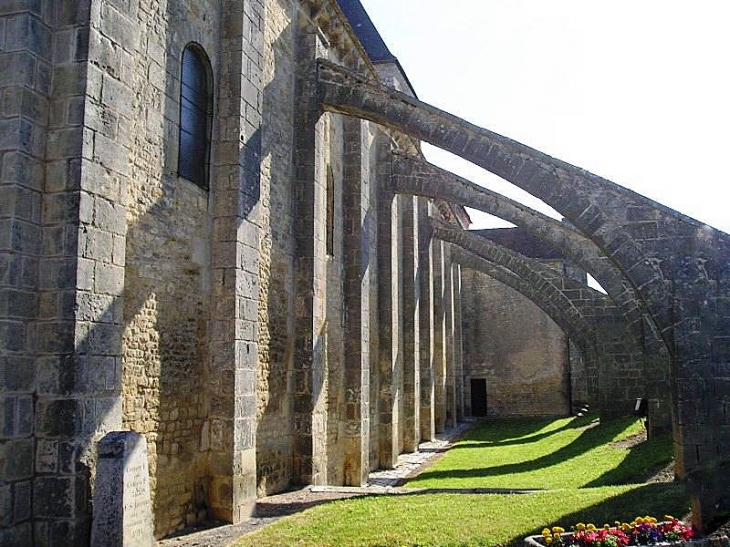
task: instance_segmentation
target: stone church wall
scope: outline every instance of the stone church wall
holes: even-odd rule
[[[261,170],[262,234],[260,243],[261,253],[259,268],[260,289],[259,316],[259,367],[257,379],[257,483],[259,495],[264,495],[280,490],[288,484],[292,474],[292,407],[293,309],[295,296],[293,290],[294,227],[293,222],[293,188],[294,86],[296,34],[297,26],[296,3],[289,0],[268,0],[266,4],[266,23],[264,29],[263,107],[266,118],[262,131],[262,166]]]
[[[567,338],[561,329],[536,305],[514,290],[483,274],[470,269],[462,269],[463,292],[471,296],[463,300],[464,402],[467,414],[471,414],[471,379],[486,379],[487,401],[487,417],[494,418],[548,416],[567,415],[570,411],[570,366]]]
[[[445,424],[446,394],[455,402],[454,291],[441,286],[431,294],[427,236],[413,237],[439,209],[425,201],[394,196],[389,188],[391,151],[395,146],[417,151],[418,144],[373,123],[319,110],[312,70],[317,56],[376,74],[334,4],[287,0],[42,0],[0,7],[0,68],[12,77],[1,82],[0,131],[20,137],[0,150],[0,172],[8,200],[0,203],[0,392],[3,428],[0,440],[0,543],[87,545],[96,462],[95,442],[109,430],[129,429],[144,434],[147,444],[156,538],[211,518],[237,522],[247,517],[256,498],[299,484],[362,484],[371,469],[391,466],[401,451],[415,449],[421,428],[430,440],[434,403],[441,409],[439,429]],[[209,189],[178,176],[181,59],[184,47],[194,41],[210,59],[214,101]],[[430,342],[435,336],[429,314],[436,299],[440,310],[438,376],[441,383],[435,400]],[[411,298],[407,350],[404,305]],[[430,380],[419,383],[418,367],[426,367]],[[440,277],[452,267],[439,255]],[[404,290],[404,275],[411,275],[409,295]],[[403,218],[410,212],[407,236]]]
[[[219,2],[171,0],[163,3],[141,0],[134,19],[127,22],[131,32],[136,34],[139,46],[129,75],[132,91],[131,126],[117,129],[128,132],[133,143],[130,160],[131,170],[127,185],[127,230],[124,284],[123,389],[123,427],[143,433],[147,437],[156,534],[160,536],[206,518],[209,437],[207,373],[210,284],[210,238],[209,191],[177,175],[178,155],[180,76],[183,47],[192,41],[201,45],[214,68],[218,62]],[[105,3],[101,17],[120,17]],[[212,80],[217,90],[218,76]]]
[[[730,352],[726,331],[728,236],[586,172],[364,80],[376,77],[408,92],[407,78],[371,24],[358,3],[314,0],[17,0],[0,2],[0,454],[0,545],[88,545],[97,467],[97,441],[108,432],[127,427],[147,437],[156,537],[209,518],[238,523],[250,516],[257,497],[302,484],[361,485],[371,469],[391,466],[399,454],[470,413],[470,379],[487,378],[487,410],[494,417],[566,414],[572,400],[595,394],[603,415],[625,413],[637,395],[650,398],[650,423],[668,426],[671,392],[678,475],[692,478],[696,524],[706,523],[727,500],[726,458],[723,368]],[[523,297],[479,274],[455,268],[451,258],[476,235],[443,227],[443,221],[466,228],[470,222],[461,205],[485,197],[461,184],[445,194],[422,179],[416,200],[392,195],[393,149],[418,155],[420,146],[415,135],[491,170],[550,203],[611,258],[614,268],[598,253],[583,266],[602,273],[615,303],[561,275],[579,275],[570,268],[552,272],[501,250],[516,276],[500,278],[540,298],[556,283],[554,316],[576,339],[586,360],[583,365],[558,327]],[[210,58],[214,101],[209,190],[178,177],[180,66],[183,48],[194,41]],[[542,234],[562,248],[563,230],[550,221]],[[573,234],[566,257],[582,257],[583,237]]]
[[[45,319],[58,321],[59,315],[58,285],[67,282],[66,275],[53,275],[53,270],[46,266],[49,275],[42,275],[39,267],[45,255],[62,262],[63,257],[75,251],[75,233],[60,223],[44,238],[42,211],[44,204],[43,188],[45,143],[49,122],[49,105],[52,93],[51,78],[54,53],[52,39],[54,17],[50,10],[19,11],[0,5],[0,163],[0,425],[0,544],[30,544],[32,536],[32,504],[35,453],[35,417],[34,400],[41,385],[46,384],[46,391],[59,392],[52,379],[39,383],[36,373],[34,330],[41,315],[41,285],[48,291],[43,313]],[[46,471],[59,469],[58,442],[41,440],[47,451],[39,462]],[[45,205],[56,211],[54,195],[46,197]],[[72,52],[70,45],[61,59],[68,62]],[[44,349],[53,341],[49,336],[40,342]],[[64,443],[64,452],[69,453],[70,444]],[[76,29],[69,24],[69,35]],[[64,184],[58,184],[58,190],[64,190]]]

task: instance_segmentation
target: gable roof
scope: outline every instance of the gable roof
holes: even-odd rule
[[[403,77],[415,98],[416,94],[408,77],[398,59],[391,52],[374,24],[367,13],[360,0],[337,0],[337,3],[347,19],[350,25],[367,54],[373,64],[386,63],[394,63]]]
[[[390,51],[367,13],[359,0],[337,0],[338,4],[348,20],[357,37],[373,63],[388,61],[394,62],[396,58]]]

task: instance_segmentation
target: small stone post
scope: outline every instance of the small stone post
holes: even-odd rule
[[[91,544],[95,547],[151,547],[153,543],[153,536],[148,467],[145,438],[136,432],[126,431],[109,432],[98,442],[98,463],[93,501],[93,516],[91,536]]]

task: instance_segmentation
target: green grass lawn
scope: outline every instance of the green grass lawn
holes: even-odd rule
[[[555,489],[549,492],[519,495],[483,495],[452,493],[416,493],[407,495],[368,497],[331,502],[285,519],[239,540],[235,546],[429,546],[446,545],[477,546],[520,545],[524,536],[539,532],[544,526],[561,525],[566,528],[579,521],[601,524],[617,520],[629,520],[638,515],[671,513],[681,515],[688,511],[688,497],[680,484],[642,484],[645,479],[671,459],[671,442],[662,436],[629,448],[607,445],[640,432],[641,425],[631,418],[598,425],[592,417],[577,419],[482,422],[432,467],[407,485],[421,488],[522,487]]]
[[[566,488],[617,485],[642,482],[672,460],[671,436],[665,435],[631,448],[612,447],[608,444],[641,432],[643,428],[640,422],[632,418],[621,419],[600,425],[595,415],[582,418],[496,422],[483,422],[473,429],[441,459],[414,480],[410,481],[407,486],[433,488]]]
[[[288,518],[241,539],[235,546],[277,547],[284,546],[477,546],[520,545],[524,536],[538,533],[545,525],[562,524],[566,528],[579,521],[603,523],[617,518],[630,519],[640,514],[652,513],[662,515],[665,511],[680,514],[686,511],[687,503],[686,495],[679,485],[655,485],[564,490],[536,494],[516,495],[486,495],[440,494],[369,497],[338,501],[313,508]]]

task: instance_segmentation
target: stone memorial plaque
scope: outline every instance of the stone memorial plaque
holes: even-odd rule
[[[148,468],[145,438],[140,434],[129,431],[107,433],[98,443],[98,462],[93,500],[93,515],[91,544],[96,547],[151,547],[153,543],[153,535]]]

